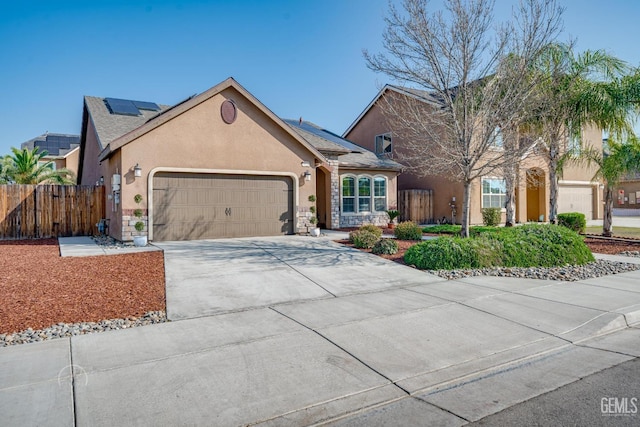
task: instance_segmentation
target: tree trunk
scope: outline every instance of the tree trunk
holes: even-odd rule
[[[550,188],[549,211],[549,222],[552,224],[557,224],[558,204],[558,182],[559,178],[557,173],[559,152],[554,142],[554,146],[550,148],[549,175]]]
[[[506,190],[506,219],[505,226],[510,227],[515,225],[515,204],[516,172],[514,167],[511,165],[505,168],[505,177],[504,175]]]
[[[614,189],[607,184],[604,191],[605,201],[604,211],[603,226],[603,236],[610,237],[612,236],[612,221],[613,201],[613,197]]]
[[[464,190],[462,204],[461,229],[461,236],[469,238],[469,230],[470,208],[470,182],[465,180],[464,185]]]

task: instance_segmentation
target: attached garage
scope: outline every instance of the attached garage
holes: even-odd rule
[[[579,212],[585,214],[586,219],[589,220],[593,219],[593,186],[582,186],[562,185],[559,187],[558,202],[558,213],[575,212]]]
[[[164,241],[240,237],[267,236],[289,234],[294,233],[294,204],[293,179],[289,176],[220,174],[212,173],[159,172],[153,176],[153,208],[151,216],[153,241]]]

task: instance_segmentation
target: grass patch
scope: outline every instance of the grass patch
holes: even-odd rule
[[[640,239],[640,228],[630,227],[616,227],[614,223],[613,230],[613,237],[631,238],[635,238]],[[587,226],[584,233],[588,234],[601,235],[602,233],[602,226]]]

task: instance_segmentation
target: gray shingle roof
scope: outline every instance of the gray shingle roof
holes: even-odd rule
[[[328,155],[337,155],[340,166],[357,168],[395,170],[399,170],[403,167],[398,163],[385,157],[379,157],[374,153],[308,121],[302,121],[301,124],[299,120],[283,119],[288,124],[306,140],[322,153]]]
[[[111,114],[106,105],[103,98],[88,96],[84,96],[85,104],[92,119],[101,145],[101,150],[114,140],[132,131],[141,126],[151,119],[171,107],[164,105],[159,105],[161,111],[140,110],[140,116],[132,116],[115,114]]]

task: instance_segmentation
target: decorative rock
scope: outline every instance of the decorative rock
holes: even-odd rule
[[[103,320],[99,322],[84,322],[72,324],[59,323],[45,329],[35,331],[31,328],[14,334],[0,334],[0,347],[5,347],[11,345],[21,344],[79,335],[83,335],[87,333],[100,332],[143,326],[147,325],[167,322],[165,311],[150,311],[139,317],[131,317],[124,319],[115,319]]]
[[[471,270],[467,269],[463,270],[443,270],[431,271],[432,273],[444,278],[451,280],[475,276],[492,276],[526,278],[549,280],[575,281],[638,270],[640,269],[640,265],[631,263],[626,263],[614,261],[600,260],[580,266],[569,266],[550,268],[519,268],[515,267],[505,268],[488,268]]]

